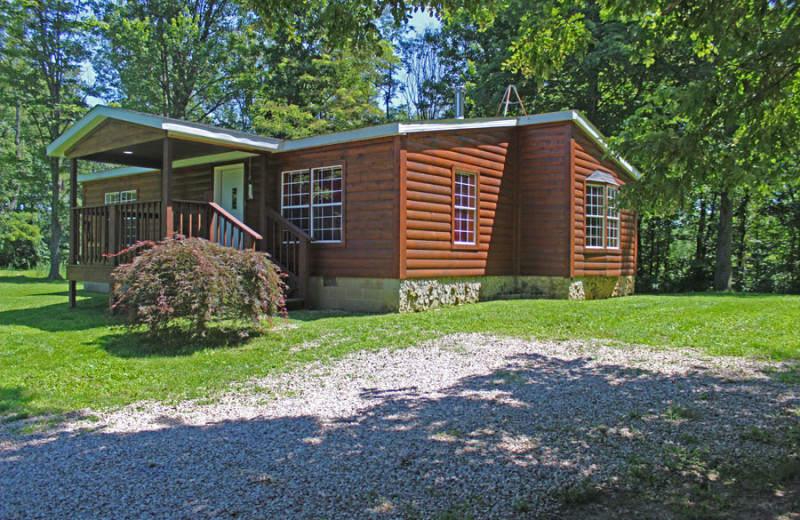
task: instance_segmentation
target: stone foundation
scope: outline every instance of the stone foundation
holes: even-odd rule
[[[418,312],[445,306],[461,305],[467,303],[476,303],[480,298],[481,282],[441,283],[437,280],[406,280],[401,284],[399,294],[399,312]]]
[[[455,305],[500,299],[539,298],[581,300],[598,299],[630,295],[634,292],[634,276],[610,277],[603,276],[578,278],[530,276],[488,276],[484,277],[446,277],[434,279],[416,279],[404,280],[342,277],[311,277],[310,282],[308,307],[314,309],[335,309],[360,312],[417,312]]]

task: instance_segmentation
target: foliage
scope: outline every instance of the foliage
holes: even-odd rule
[[[0,213],[0,266],[29,269],[37,265],[41,260],[44,247],[41,230],[38,223],[36,213],[15,211],[11,212]]]
[[[0,41],[3,47],[0,56],[0,93],[3,97],[0,101],[5,107],[17,106],[15,153],[17,186],[27,192],[34,187],[22,186],[25,178],[35,173],[39,178],[37,182],[45,185],[50,196],[36,209],[49,216],[47,229],[50,260],[50,278],[58,278],[64,225],[62,215],[64,204],[64,184],[61,180],[62,171],[60,159],[47,157],[45,147],[58,137],[83,111],[81,65],[88,55],[88,40],[84,18],[86,2],[71,0],[10,0],[3,3],[3,9],[0,13]],[[20,138],[24,132],[32,140],[30,152],[24,151]],[[25,163],[27,153],[30,162]]]
[[[230,320],[243,324],[258,325],[262,319],[284,312],[284,285],[276,267],[264,254],[253,251],[240,251],[196,238],[169,238],[156,244],[144,242],[133,247],[146,249],[130,263],[119,266],[112,275],[114,280],[113,309],[121,314],[127,323],[134,327],[145,325],[151,332],[161,333],[188,322],[191,331],[201,335],[205,334],[209,324]]]
[[[97,49],[93,62],[97,77],[98,93],[110,101],[121,103],[127,108],[175,118],[201,121],[241,96],[247,86],[246,75],[258,66],[250,50],[256,35],[252,34],[252,19],[237,3],[224,0],[213,0],[202,2],[178,0],[153,0],[141,1],[115,0],[98,4],[96,27],[103,43]]]
[[[377,85],[381,79],[381,70],[388,65],[383,56],[389,52],[384,46],[378,46],[369,52],[350,46],[334,47],[329,40],[329,28],[324,26],[321,13],[298,4],[294,19],[294,29],[278,28],[259,51],[262,75],[254,90],[250,109],[254,130],[265,135],[284,138],[295,138],[361,127],[380,122],[383,116],[377,105]]]
[[[580,302],[545,300],[494,301],[424,313],[361,316],[327,311],[298,311],[265,334],[245,340],[231,334],[201,338],[186,341],[180,349],[120,326],[104,312],[109,298],[80,291],[77,309],[67,304],[67,284],[25,277],[16,272],[0,272],[0,361],[1,387],[16,396],[0,403],[3,413],[37,413],[123,405],[138,401],[209,397],[234,383],[271,375],[316,361],[334,359],[356,351],[406,347],[453,333],[479,333],[513,337],[564,340],[600,338],[624,343],[697,348],[711,355],[736,355],[772,358],[800,358],[800,340],[795,329],[800,316],[800,296],[706,294],[702,295],[642,296]]]

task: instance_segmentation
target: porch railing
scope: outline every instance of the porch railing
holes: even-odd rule
[[[270,208],[266,208],[266,222],[264,242],[264,249],[272,255],[273,260],[279,265],[289,278],[288,283],[290,287],[294,287],[296,292],[293,296],[306,301],[308,294],[308,283],[310,271],[310,251],[311,237],[303,230],[286,219],[278,212]]]
[[[239,249],[260,249],[270,254],[273,260],[287,276],[287,282],[292,292],[291,297],[306,301],[308,296],[308,283],[310,272],[310,255],[311,237],[276,211],[265,207],[264,237],[240,221],[216,203],[186,200],[173,200],[173,232],[188,237],[198,237]],[[114,266],[132,261],[137,252],[118,253],[139,241],[157,241],[161,239],[161,200],[106,205],[95,205],[72,208],[72,214],[77,224],[77,250],[74,258],[75,264],[89,266]]]
[[[94,205],[72,208],[72,213],[78,228],[78,249],[75,253],[75,263],[83,265],[103,265],[112,266],[128,262],[135,256],[135,252],[112,256],[139,241],[158,240],[161,228],[160,201],[145,201],[106,205]]]
[[[262,239],[262,235],[253,230],[216,203],[186,200],[173,200],[173,209],[175,232],[184,236],[205,238],[215,243],[221,244],[241,250],[250,249],[255,250],[258,243]]]

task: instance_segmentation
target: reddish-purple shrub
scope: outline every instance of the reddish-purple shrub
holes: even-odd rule
[[[262,320],[285,312],[284,285],[278,270],[265,254],[252,251],[239,251],[196,238],[170,238],[157,243],[144,243],[136,245],[145,250],[130,263],[119,266],[113,273],[113,310],[131,326],[144,325],[152,332],[159,332],[171,326],[188,325],[194,333],[203,334],[210,323],[232,320],[239,325],[246,324],[258,325]]]

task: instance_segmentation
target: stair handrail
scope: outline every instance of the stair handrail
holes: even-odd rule
[[[208,205],[215,211],[231,222],[233,225],[249,235],[255,241],[262,240],[263,236],[251,228],[241,221],[215,202],[208,202]]]

